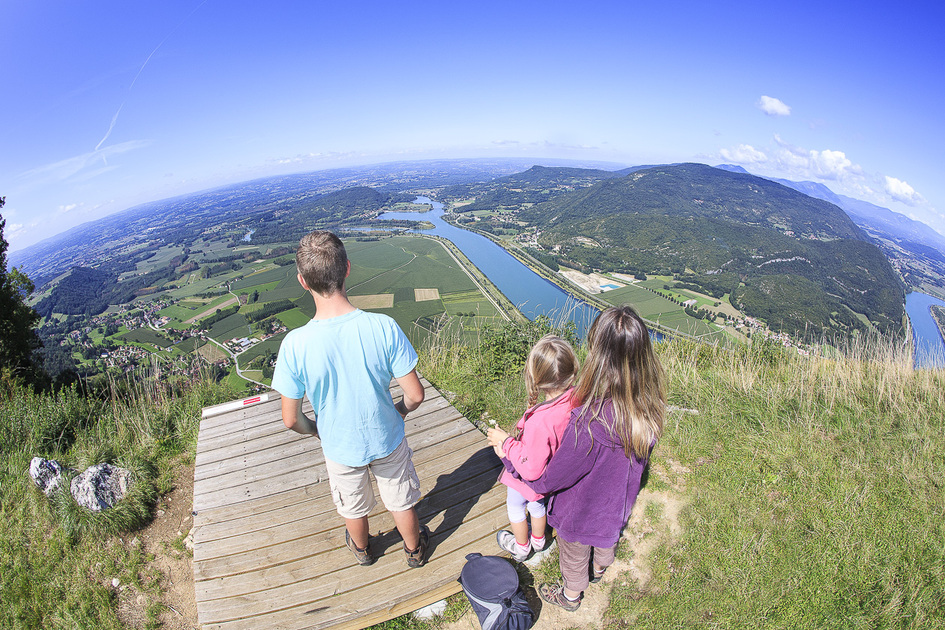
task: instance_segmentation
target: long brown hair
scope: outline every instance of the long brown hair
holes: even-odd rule
[[[633,308],[627,305],[608,309],[599,315],[592,325],[588,334],[589,352],[575,388],[574,399],[576,405],[584,405],[577,421],[590,432],[590,422],[598,421],[605,425],[611,435],[621,443],[628,458],[634,453],[639,460],[647,459],[652,447],[662,434],[666,400],[664,371],[651,343],[649,330]],[[608,399],[613,403],[613,424],[603,419],[602,410]]]

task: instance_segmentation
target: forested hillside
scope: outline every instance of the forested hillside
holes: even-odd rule
[[[573,172],[554,173],[559,169],[538,169],[491,183],[499,190],[479,190],[476,202],[456,208],[461,212],[504,204],[515,208],[503,218],[503,227],[514,223],[535,228],[537,246],[563,264],[591,270],[670,275],[719,298],[729,294],[731,303],[751,316],[762,318],[774,329],[811,338],[866,329],[872,325],[887,333],[901,332],[904,294],[901,283],[885,256],[839,207],[762,178],[696,164],[681,164],[603,175],[593,171],[583,172],[580,187]],[[553,193],[549,182],[560,183]],[[524,198],[531,202],[513,205]]]

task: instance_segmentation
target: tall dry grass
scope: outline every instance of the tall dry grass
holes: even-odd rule
[[[126,381],[112,380],[108,391],[89,394],[74,388],[43,394],[18,385],[11,386],[0,400],[0,523],[0,628],[125,628],[118,614],[119,602],[111,580],[133,587],[152,602],[149,627],[156,627],[160,584],[141,545],[127,544],[134,531],[151,520],[157,497],[171,489],[174,465],[194,455],[201,407],[235,397],[232,392],[208,379],[198,379],[186,387],[172,389],[146,378]],[[132,470],[131,493],[113,508],[96,514],[79,507],[66,490],[47,499],[33,484],[28,475],[29,461],[36,456],[57,460],[79,472],[92,464],[107,462]],[[66,474],[66,489],[73,474]]]
[[[607,627],[688,628],[916,628],[945,626],[945,372],[914,368],[909,343],[870,336],[838,347],[824,346],[811,357],[762,341],[728,350],[681,340],[657,344],[668,377],[671,412],[652,461],[682,492],[681,536],[665,539],[651,556],[634,560],[646,566],[646,583],[621,575],[613,585]],[[420,368],[438,388],[449,390],[458,407],[474,421],[493,420],[508,428],[523,412],[524,390],[514,369],[496,377],[492,362],[517,342],[507,335],[480,339],[474,347],[443,337],[425,348]],[[667,488],[660,475],[650,474],[651,483]]]

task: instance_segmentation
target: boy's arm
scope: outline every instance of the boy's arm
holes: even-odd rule
[[[298,433],[305,435],[313,435],[318,436],[316,423],[306,416],[302,411],[302,399],[292,399],[282,395],[282,418],[286,427]]]
[[[395,404],[395,408],[402,417],[406,417],[408,413],[417,409],[424,399],[425,395],[423,386],[420,382],[415,368],[407,374],[395,379],[403,391],[403,399]]]

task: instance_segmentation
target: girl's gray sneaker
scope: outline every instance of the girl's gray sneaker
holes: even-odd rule
[[[531,551],[530,542],[523,553],[520,549],[514,535],[510,531],[502,530],[497,533],[497,543],[500,548],[510,554],[513,559],[519,562],[524,562],[529,556]]]

